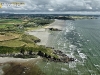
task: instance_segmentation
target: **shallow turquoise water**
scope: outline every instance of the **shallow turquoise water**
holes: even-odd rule
[[[58,34],[54,32],[52,34],[50,39],[49,40],[50,44],[48,45],[54,47],[55,47],[55,48],[60,50],[64,52],[70,57],[72,57],[76,59],[74,62],[64,63],[47,62],[42,62],[42,61],[38,63],[39,66],[46,75],[100,75],[100,19],[97,19],[93,20],[82,20],[70,21],[66,21],[66,26],[64,31],[58,33]],[[51,39],[54,41],[50,41]],[[55,36],[56,34],[56,38]]]

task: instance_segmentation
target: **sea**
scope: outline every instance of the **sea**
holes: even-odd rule
[[[53,47],[58,50],[60,50],[70,57],[74,58],[75,60],[76,61],[65,63],[58,62],[42,61],[37,63],[37,64],[39,67],[44,73],[44,74],[49,75],[100,75],[100,18],[96,19],[84,19],[72,21],[73,20],[66,20],[65,23],[66,21],[64,28],[64,30],[62,31],[57,32],[55,31],[50,34],[47,46],[49,46]]]

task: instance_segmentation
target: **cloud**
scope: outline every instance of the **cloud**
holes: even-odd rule
[[[8,3],[13,2],[24,2],[25,4],[26,5],[18,6],[11,6],[3,5],[1,9],[0,10],[8,12],[8,11],[12,12],[11,11],[13,12],[16,11],[25,12],[23,11],[38,12],[52,12],[52,11],[56,12],[60,12],[73,11],[100,11],[100,0],[15,0],[17,1],[13,0],[0,0],[0,2]]]

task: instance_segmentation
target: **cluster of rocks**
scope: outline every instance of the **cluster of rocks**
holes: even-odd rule
[[[50,61],[58,62],[62,62],[67,63],[71,61],[74,61],[74,58],[70,58],[65,54],[62,52],[58,50],[54,50],[54,52],[53,53],[59,57],[53,57],[47,54],[42,52],[43,51],[40,51],[36,54],[38,55],[49,60]]]
[[[62,31],[62,30],[55,28],[49,28],[49,30],[54,31]]]
[[[54,50],[54,52],[53,53],[59,56],[59,58],[61,62],[65,62],[74,61],[74,58],[70,58],[65,54],[61,51],[59,50]]]

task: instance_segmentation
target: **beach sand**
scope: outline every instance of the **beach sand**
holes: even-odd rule
[[[19,58],[7,57],[0,57],[0,64],[10,62],[23,62],[34,61],[38,59],[38,60],[41,59],[40,57],[36,58],[29,58],[27,59]]]
[[[47,27],[50,28],[56,28],[62,30],[64,29],[66,22],[65,20],[59,20],[55,19],[55,22],[54,22]]]
[[[64,20],[55,20],[54,22],[47,26],[43,28],[38,29],[27,32],[29,35],[33,35],[39,38],[40,40],[41,38],[41,42],[37,43],[39,45],[45,45],[46,46],[47,45],[49,36],[51,33],[47,30],[45,29],[52,28],[56,28],[62,30],[64,29],[65,25],[66,24]]]

